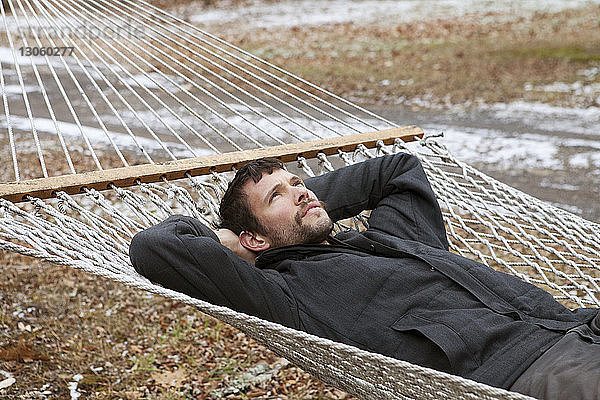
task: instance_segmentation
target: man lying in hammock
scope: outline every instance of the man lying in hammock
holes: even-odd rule
[[[220,205],[221,229],[215,232],[192,217],[174,216],[136,235],[131,243],[130,254],[135,269],[153,281],[191,296],[350,345],[500,387],[547,398],[596,398],[600,387],[600,332],[595,324],[596,309],[568,310],[542,289],[448,251],[448,244],[439,206],[418,159],[408,154],[396,154],[373,159],[303,181],[285,170],[277,159],[262,159],[249,163],[238,171]],[[358,214],[361,210],[372,210],[368,229],[362,233],[351,231],[331,236],[332,222]]]

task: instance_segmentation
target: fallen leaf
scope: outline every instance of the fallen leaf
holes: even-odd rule
[[[1,349],[0,350],[0,360],[7,361],[15,361],[30,362],[34,360],[40,360],[45,361],[49,360],[49,357],[43,354],[37,352],[33,350],[33,346],[29,343],[27,343],[21,338],[18,343],[14,344],[10,344]]]
[[[139,346],[135,345],[131,345],[130,344],[129,349],[132,353],[138,353],[138,354],[142,353],[142,349]]]
[[[267,394],[267,392],[263,390],[258,390],[260,391],[257,391],[246,394],[246,397],[250,398],[259,397],[263,396]]]
[[[185,369],[181,368],[171,372],[167,371],[160,373],[155,373],[151,374],[152,379],[159,385],[163,387],[171,387],[180,388],[184,381],[188,380],[188,375]]]
[[[169,326],[170,322],[164,316],[160,316],[159,321],[162,328],[165,329]]]

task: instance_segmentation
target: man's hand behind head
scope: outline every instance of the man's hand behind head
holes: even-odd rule
[[[247,249],[241,245],[239,238],[234,232],[228,229],[219,229],[215,231],[215,232],[221,243],[223,245],[228,248],[240,257],[253,264],[255,263],[255,259],[257,254]]]

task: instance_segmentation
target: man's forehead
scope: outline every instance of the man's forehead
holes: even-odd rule
[[[260,196],[264,194],[268,191],[272,189],[273,186],[281,182],[286,182],[291,179],[296,177],[296,175],[290,173],[286,170],[282,169],[276,169],[270,174],[264,171],[260,181],[256,183],[251,179],[246,182],[244,186],[244,190],[250,197],[252,194]]]

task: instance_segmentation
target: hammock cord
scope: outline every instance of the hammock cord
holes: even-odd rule
[[[391,126],[397,127],[398,125],[378,115],[312,83],[275,65],[221,39],[175,16],[171,15],[149,3],[141,2],[135,5],[139,7],[146,7],[152,11],[147,11],[149,15],[160,17],[160,15],[166,15],[168,19],[161,18],[162,21],[172,24],[171,19],[182,26],[174,26],[179,29],[187,28],[191,31],[207,37],[226,47],[230,48],[244,56],[270,68],[308,87],[358,111],[362,112],[371,117],[384,122]],[[252,64],[236,55],[227,51],[222,48],[217,47],[218,50],[249,66],[290,87],[334,110],[341,113],[350,118],[365,124],[374,130],[376,127],[335,105],[320,98],[309,92],[254,64]],[[202,42],[207,43],[201,37],[193,36]],[[132,0],[124,0],[124,2],[133,3]],[[331,117],[330,113],[325,116]]]
[[[167,75],[164,74],[150,63],[142,58],[138,53],[127,47],[122,45],[129,55],[124,54],[112,44],[101,38],[101,42],[107,45],[119,55],[126,60],[154,84],[183,106],[195,116],[232,145],[238,150],[243,149],[233,142],[222,132],[207,120],[196,112],[186,103],[172,94],[166,87],[141,67],[137,64],[130,60],[130,54],[147,66],[151,68],[172,85],[188,93],[189,92]],[[86,16],[78,11],[74,8],[68,9],[62,7],[58,10],[46,1],[42,0],[46,6],[55,12],[54,16],[62,20],[72,27],[74,27],[73,23],[62,17],[67,12],[71,11],[93,26],[95,21],[90,21]],[[178,118],[189,130],[201,139],[205,144],[209,145],[209,141],[182,119]],[[195,150],[173,130],[170,130],[190,152],[194,157],[198,156]],[[177,117],[176,112],[171,109],[160,99],[159,103],[169,110],[173,116]],[[198,103],[211,111],[215,112],[202,101],[197,98],[192,96]],[[141,87],[146,87],[138,81],[138,77],[130,76]],[[145,91],[158,101],[158,97],[149,90]],[[125,37],[129,41],[142,50],[138,44]],[[121,70],[126,71],[121,65],[117,62]],[[104,21],[98,20],[105,25],[107,26]],[[159,59],[153,56],[154,59],[160,61]],[[162,119],[159,115],[158,119]]]
[[[242,76],[204,56],[191,48],[187,50],[209,64],[225,72],[234,78],[250,86],[263,94],[267,95],[270,100],[282,103],[283,106],[290,106],[291,108],[307,118],[319,124],[326,129],[331,129],[316,118],[289,104],[284,102],[278,97],[265,90]],[[215,73],[208,68],[192,59],[190,59],[191,64],[228,86],[239,91],[281,117],[303,129],[307,128],[273,106],[257,97],[241,87]],[[268,116],[217,84],[209,80],[200,74],[186,66],[183,65],[193,76],[200,79],[227,96],[251,110],[265,120],[277,126],[276,122]],[[135,18],[132,20],[143,26],[148,28],[159,35],[163,38],[168,40],[179,46],[184,46],[175,40],[146,23],[141,19]],[[220,56],[211,50],[202,46],[201,50],[225,63],[229,64],[228,60]],[[183,40],[188,44],[193,45],[197,45],[197,43],[188,39],[170,29],[164,28],[168,32]],[[269,133],[255,125],[240,113],[235,113],[269,136],[272,137]],[[177,55],[184,56],[181,52],[170,45],[166,45],[167,48]],[[281,126],[284,131],[296,139],[302,140],[292,132]],[[141,15],[137,10],[126,7],[137,15]],[[250,75],[260,80],[261,78],[255,75]],[[242,69],[242,71],[251,74],[248,70]],[[269,83],[261,79],[263,83]],[[345,123],[339,119],[338,122]],[[315,134],[317,138],[321,137]],[[284,143],[276,138],[282,144]]]
[[[15,70],[18,77],[20,87],[27,114],[30,124],[31,132],[33,136],[42,172],[44,177],[48,177],[47,171],[44,158],[40,144],[37,130],[34,121],[28,94],[27,93],[23,79],[22,72],[20,67],[16,60],[17,59],[15,46],[13,44],[12,36],[7,28],[7,36],[9,47],[11,50],[13,58],[15,61]],[[3,3],[0,7],[5,27],[9,27],[7,23]],[[25,37],[24,39],[25,46],[27,43]],[[11,9],[12,7],[12,3],[10,3]],[[32,64],[34,67],[33,61]]]
[[[10,216],[0,219],[0,247],[78,269],[188,304],[243,331],[278,354],[287,358],[323,381],[362,398],[407,399],[434,398],[463,399],[522,399],[526,397],[464,379],[337,343],[204,302],[153,284],[135,273],[127,257],[127,243],[133,234],[177,211],[191,214],[191,208],[203,222],[209,223],[210,213],[209,208],[218,206],[219,186],[227,182],[227,176],[218,174],[200,178],[190,178],[175,185],[170,182],[159,184],[138,184],[136,188],[125,189],[116,187],[104,194],[91,190],[82,198],[76,198],[63,192],[57,193],[57,203],[53,206],[47,202],[31,198],[29,204],[35,208],[35,212],[27,211],[12,203],[0,199],[0,213]],[[407,150],[403,143],[392,146],[379,145],[375,152],[359,145],[353,153],[340,152],[335,158],[353,163],[377,156]],[[300,158],[297,166],[311,176],[331,170],[336,160],[319,153],[314,161]],[[192,200],[192,193],[199,194],[199,187],[209,192]]]
[[[316,87],[278,68],[267,66],[280,75],[251,62],[255,60],[242,51],[234,52],[201,31],[189,29],[167,14],[154,12],[141,2],[113,2],[102,0],[89,2],[56,0],[8,0],[8,5],[24,48],[74,48],[72,55],[54,54],[58,57],[29,55],[30,63],[43,96],[71,174],[77,172],[70,153],[72,138],[65,139],[63,131],[70,127],[56,118],[56,108],[66,107],[98,171],[106,163],[98,153],[97,139],[89,137],[96,132],[87,128],[92,124],[98,127],[124,167],[131,164],[124,140],[113,128],[119,125],[146,163],[157,163],[151,137],[170,161],[180,157],[152,124],[162,126],[186,151],[184,157],[206,154],[204,149],[194,146],[185,131],[189,132],[209,151],[215,153],[253,148],[339,135],[343,132],[359,132],[365,130],[398,126],[340,98],[341,104],[353,106],[354,113],[315,95]],[[37,137],[38,125],[46,123],[28,111],[29,131],[34,133],[38,158],[43,166],[41,176],[48,176],[44,161],[44,150]],[[22,61],[16,54],[11,25],[4,16],[5,32],[9,40],[17,75],[22,76]],[[49,82],[43,76],[49,72],[61,97],[48,93]],[[196,126],[198,121],[215,133],[218,140],[205,134]],[[27,89],[21,79],[21,91],[28,110]],[[79,31],[82,26],[97,28],[98,32]],[[18,155],[14,150],[11,157],[16,171]],[[10,98],[5,98],[5,109],[8,121],[10,115],[8,105]],[[308,85],[308,89],[295,85],[293,80]],[[100,110],[101,106],[110,110],[109,116]],[[215,146],[219,141],[231,147]],[[357,111],[370,118],[359,118]],[[153,118],[149,121],[146,115],[149,111]],[[319,90],[327,96],[332,94]]]
[[[66,159],[71,173],[75,173],[75,169],[64,139],[63,135],[62,135],[52,106],[48,97],[48,95],[44,85],[43,84],[38,70],[32,61],[32,67],[35,74],[36,80],[42,92],[43,98],[49,114],[52,120],[58,136],[60,144]],[[38,37],[34,32],[35,37],[37,45],[41,45]],[[50,66],[52,72],[54,73],[54,69]],[[22,11],[22,5],[19,3],[20,7]],[[27,14],[24,14],[27,19],[28,18]],[[23,43],[27,44],[26,39]],[[29,19],[27,22],[29,23]]]
[[[7,98],[7,93],[6,86],[4,78],[4,71],[2,65],[2,61],[0,61],[0,88],[2,91],[2,98],[3,102],[9,140],[9,145],[11,154],[11,158],[13,166],[14,178],[15,181],[20,181],[20,177],[17,157],[16,153],[16,149],[14,135],[10,118],[10,113],[9,106]]]
[[[88,107],[90,111],[106,136],[115,152],[125,167],[129,165],[125,159],[121,151],[114,141],[97,111],[86,92],[83,88],[80,83],[66,63],[63,57],[61,60],[72,81]],[[110,104],[102,91],[95,81],[90,75],[87,69],[83,67],[76,53],[73,57],[91,83],[92,83],[96,91],[105,102],[105,103]],[[33,28],[32,31],[40,48],[41,46],[38,37]],[[55,42],[48,36],[51,47],[55,47]],[[31,27],[28,16],[24,13],[29,27]],[[23,11],[24,12],[23,8],[21,4],[21,0],[16,0]],[[24,35],[22,34],[25,46],[28,46]],[[33,62],[33,56],[32,59],[32,66],[34,67],[34,71],[37,71]],[[17,25],[21,30],[19,22],[17,18]],[[44,85],[40,83],[40,88]],[[124,128],[128,129],[126,124]],[[114,109],[111,104],[111,109]]]

